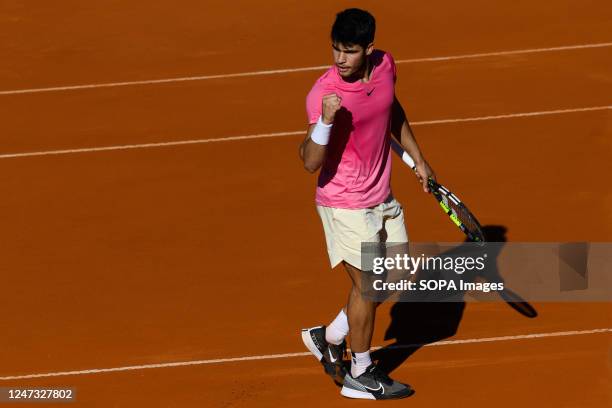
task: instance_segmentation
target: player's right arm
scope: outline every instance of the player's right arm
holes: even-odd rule
[[[308,172],[313,173],[322,165],[327,148],[327,146],[319,145],[312,141],[311,136],[316,124],[311,124],[308,128],[306,137],[300,146],[299,152],[305,168]]]
[[[300,146],[299,152],[305,168],[308,172],[313,173],[317,171],[322,165],[324,160],[331,131],[336,113],[341,107],[341,98],[335,94],[329,94],[322,97],[321,115],[319,119],[316,123],[310,124],[307,132],[307,136]]]

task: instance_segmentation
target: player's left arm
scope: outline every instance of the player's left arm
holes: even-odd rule
[[[398,99],[394,96],[392,108],[391,131],[392,135],[398,140],[404,149],[414,160],[416,167],[416,174],[423,187],[425,192],[429,192],[428,183],[428,179],[431,177],[435,179],[435,175],[429,164],[425,159],[418,145],[408,122],[405,112]]]

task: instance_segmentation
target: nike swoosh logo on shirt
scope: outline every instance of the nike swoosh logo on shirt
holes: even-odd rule
[[[372,89],[368,92],[366,92],[368,97],[369,96],[373,93],[373,92],[375,89],[374,87],[373,89]]]

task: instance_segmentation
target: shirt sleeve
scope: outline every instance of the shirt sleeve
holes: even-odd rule
[[[317,81],[306,97],[306,108],[308,123],[313,124],[317,122],[322,113],[322,88]]]

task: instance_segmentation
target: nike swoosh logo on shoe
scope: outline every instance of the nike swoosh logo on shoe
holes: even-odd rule
[[[338,360],[334,358],[330,349],[328,349],[328,352],[331,362],[334,363]]]
[[[381,394],[384,394],[384,388],[382,384],[380,383],[378,383],[379,387],[375,389],[373,388],[368,387],[364,385],[363,386],[367,389],[371,391],[376,392],[381,391]]]

